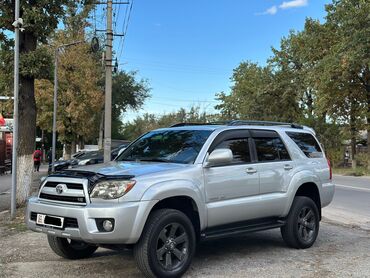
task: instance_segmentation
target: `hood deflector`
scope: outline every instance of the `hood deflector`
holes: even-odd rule
[[[96,183],[106,180],[129,180],[135,177],[134,175],[106,175],[89,171],[73,170],[62,170],[48,176],[49,177],[61,177],[78,178],[87,179],[88,181],[88,191],[90,194],[92,190]]]

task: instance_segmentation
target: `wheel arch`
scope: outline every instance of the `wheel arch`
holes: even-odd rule
[[[320,221],[322,216],[321,209],[321,205],[320,192],[318,187],[316,183],[312,182],[305,182],[298,187],[294,196],[294,197],[299,196],[304,196],[309,198],[313,200],[315,203],[319,212],[320,217]]]
[[[191,197],[184,195],[180,195],[178,196],[174,196],[163,199],[157,202],[152,208],[150,213],[156,210],[165,208],[174,209],[178,210],[184,213],[190,220],[193,224],[196,235],[199,237],[201,229],[200,217],[199,213],[199,209],[196,203]]]
[[[321,219],[321,207],[322,209],[321,200],[321,183],[319,178],[310,171],[304,170],[306,171],[300,171],[294,175],[288,187],[287,194],[287,200],[285,208],[283,211],[282,217],[287,216],[290,210],[294,200],[295,196],[305,196],[311,198],[316,204],[320,214],[320,221]]]

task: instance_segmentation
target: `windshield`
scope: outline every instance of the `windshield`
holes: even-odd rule
[[[212,132],[211,130],[164,130],[160,131],[153,131],[144,135],[126,149],[116,160],[119,161],[152,161],[163,162],[182,163],[186,164],[193,163],[206,140]]]

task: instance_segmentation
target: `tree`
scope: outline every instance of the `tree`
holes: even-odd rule
[[[112,94],[112,101],[113,105],[112,110],[112,138],[117,139],[124,139],[123,130],[123,124],[121,118],[122,116],[128,109],[135,110],[139,109],[144,103],[145,100],[150,96],[149,93],[150,89],[146,80],[137,80],[137,72],[132,72],[119,71],[113,75]]]
[[[354,107],[357,111],[355,115],[351,116],[352,122],[355,118],[366,119],[367,125],[368,166],[370,170],[370,22],[369,18],[370,10],[370,2],[366,0],[334,0],[332,4],[326,6],[327,14],[327,24],[335,33],[336,43],[331,46],[331,50],[325,62],[325,71],[327,74],[327,80],[333,81],[337,83],[337,88],[341,89],[346,88],[350,94],[347,94],[347,107]]]
[[[207,122],[210,120],[216,120],[215,115],[209,115],[205,112],[201,112],[199,107],[191,107],[188,111],[181,107],[178,111],[163,115],[159,116],[152,114],[146,113],[143,115],[136,118],[132,121],[124,124],[124,138],[129,140],[133,140],[145,133],[158,128],[168,127],[172,125],[177,123],[188,122],[194,123],[198,122],[203,123]]]
[[[57,122],[58,140],[66,145],[66,157],[75,152],[77,143],[83,144],[85,140],[95,140],[98,131],[101,114],[95,112],[101,110],[104,102],[103,89],[101,85],[103,68],[102,68],[99,55],[91,51],[88,41],[89,39],[85,31],[88,25],[87,18],[92,6],[85,6],[81,8],[77,5],[71,5],[67,8],[66,17],[63,21],[65,29],[54,33],[50,41],[49,52],[53,53],[58,46],[68,43],[80,42],[77,44],[61,50],[58,54],[58,101]],[[37,123],[41,129],[51,131],[52,127],[53,107],[53,84],[48,80],[36,80],[36,93],[37,107],[41,113],[38,114]]]
[[[46,43],[49,36],[57,27],[58,24],[65,14],[67,5],[76,5],[76,1],[64,0],[55,0],[51,1],[41,0],[30,0],[28,1],[21,1],[20,17],[24,20],[24,31],[20,32],[20,77],[19,100],[19,128],[18,157],[18,170],[17,203],[19,205],[23,203],[29,195],[32,178],[32,155],[35,145],[36,115],[36,105],[34,93],[34,87],[35,79],[43,78],[48,79],[52,73],[51,66],[52,60],[49,54],[43,48],[37,47],[42,43]],[[0,38],[2,44],[13,45],[14,41],[6,36],[14,29],[12,25],[14,18],[14,1],[0,0],[1,15],[0,20]],[[8,64],[9,70],[11,70],[11,64]],[[12,57],[12,52],[7,54]]]
[[[297,119],[299,111],[296,98],[291,95],[290,91],[286,91],[281,88],[281,83],[276,82],[283,78],[280,73],[274,73],[270,66],[262,67],[255,63],[249,62],[242,62],[234,71],[232,79],[233,83],[230,94],[220,93],[216,97],[222,102],[215,108],[221,110],[222,119],[241,119],[294,121]]]

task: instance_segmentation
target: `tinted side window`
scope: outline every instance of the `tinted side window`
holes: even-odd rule
[[[261,137],[262,138],[254,138],[254,140],[256,148],[258,161],[273,161],[286,160],[290,160],[290,157],[281,139],[278,137],[265,138]]]
[[[298,146],[304,153],[307,157],[312,158],[318,158],[323,157],[323,155],[320,146],[312,135],[308,133],[288,132],[287,133],[287,134]]]
[[[233,154],[233,159],[232,164],[239,164],[248,163],[251,161],[249,149],[248,140],[247,138],[240,138],[238,139],[230,139],[223,141],[219,144],[217,145],[215,149],[226,148],[231,150]]]

